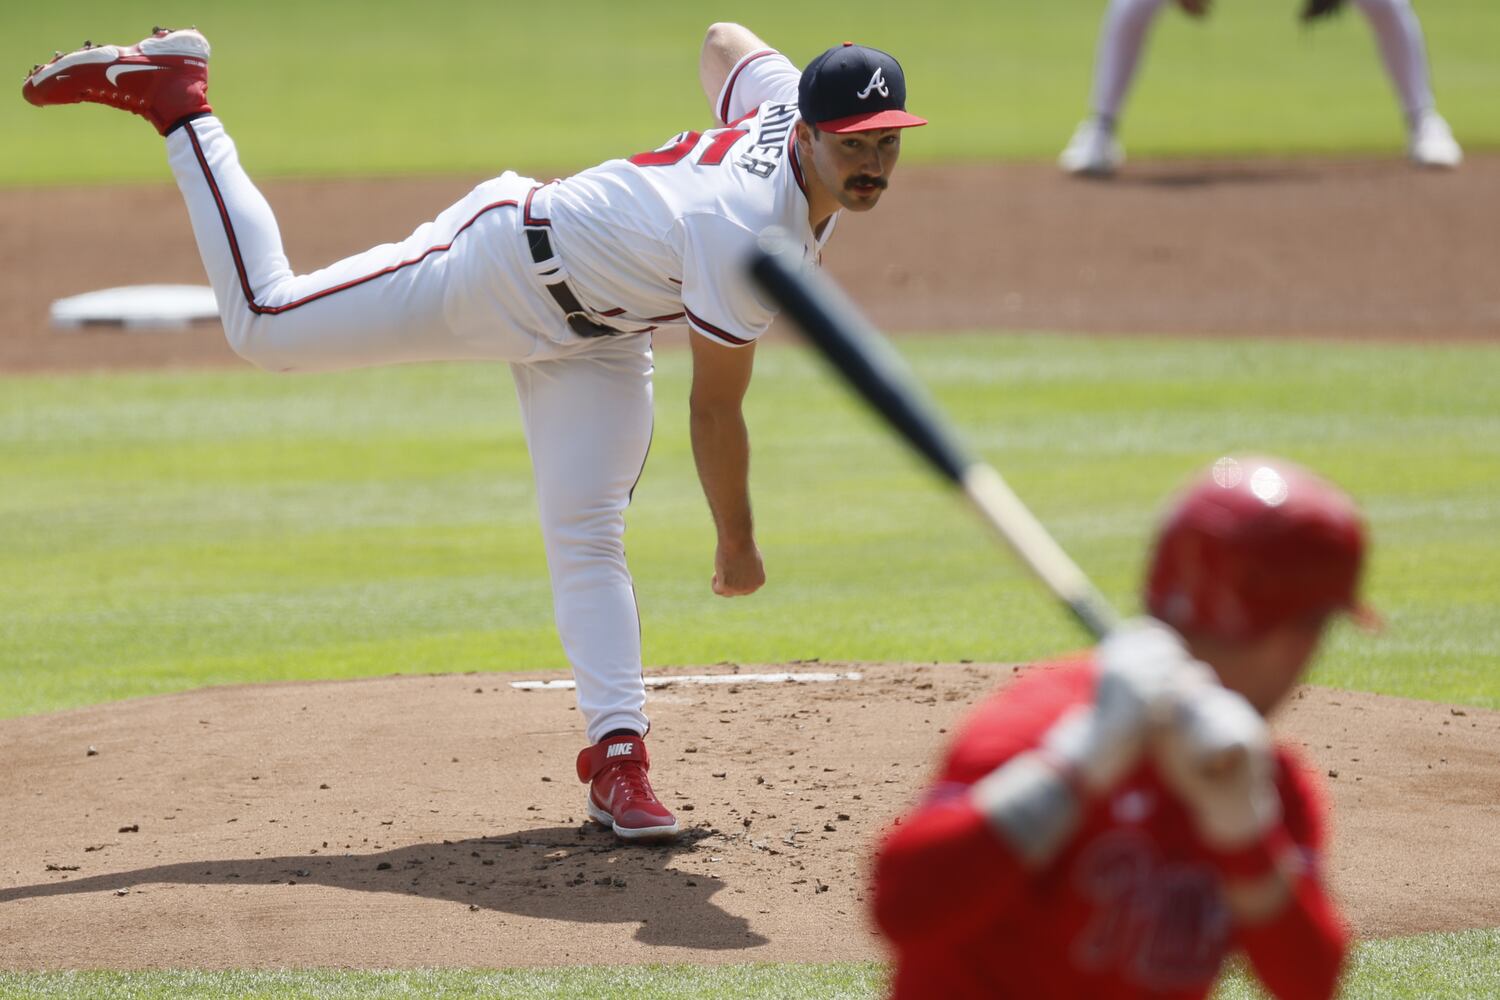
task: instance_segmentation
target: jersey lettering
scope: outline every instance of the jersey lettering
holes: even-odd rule
[[[674,165],[689,156],[706,134],[714,139],[707,147],[697,161],[698,165],[715,166],[721,164],[734,144],[750,133],[744,129],[720,129],[704,133],[693,131],[681,133],[659,149],[637,154],[628,159],[632,164],[642,167]]]
[[[722,163],[731,147],[741,139],[750,134],[747,130],[740,129],[726,129],[719,133],[703,154],[698,161],[700,165],[711,166],[716,166]]]
[[[677,132],[657,148],[621,156],[559,183],[545,197],[557,242],[566,242],[571,274],[579,299],[621,325],[685,324],[704,337],[732,346],[750,343],[766,330],[774,314],[744,275],[742,257],[768,225],[776,225],[801,236],[811,258],[819,241],[808,227],[804,185],[791,144],[797,119],[795,73],[788,62],[770,88],[775,94],[740,117],[741,105],[735,102],[735,119],[726,126]],[[629,248],[628,260],[619,259],[622,233]]]
[[[785,155],[786,142],[798,114],[797,106],[793,104],[771,104],[766,106],[766,112],[760,123],[760,129],[752,146],[735,161],[735,165],[761,178],[770,177]]]
[[[643,152],[629,158],[629,162],[640,167],[672,165],[684,159],[696,145],[701,137],[701,133],[693,130],[679,135],[654,151]]]
[[[1080,895],[1092,905],[1093,917],[1076,939],[1072,957],[1079,967],[1093,973],[1112,969],[1152,990],[1179,991],[1211,982],[1228,947],[1230,921],[1212,868],[1205,863],[1164,862],[1150,837],[1129,828],[1102,836],[1080,857],[1074,868],[1074,884]]]

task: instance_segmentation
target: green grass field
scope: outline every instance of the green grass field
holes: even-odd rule
[[[565,666],[554,632],[526,456],[505,366],[448,365],[281,379],[250,372],[7,379],[0,397],[0,514],[10,528],[0,540],[0,663],[4,714],[24,714],[130,695],[255,680]],[[1375,541],[1368,594],[1390,621],[1382,637],[1340,629],[1316,674],[1318,682],[1500,708],[1500,509],[1491,478],[1500,450],[1489,349],[1234,341],[1133,340],[987,334],[908,340],[902,345],[945,406],[1121,607],[1133,607],[1145,539],[1163,495],[1221,451],[1255,447],[1301,459],[1345,484],[1368,509]],[[642,603],[647,663],[775,662],[798,658],[1023,660],[1081,644],[1084,638],[966,513],[796,346],[764,348],[748,409],[756,448],[752,480],[771,584],[753,599],[727,602],[708,591],[713,537],[686,441],[686,352],[661,355],[657,432],[626,535]]]
[[[62,6],[9,3],[0,14],[0,62],[19,79],[32,64],[88,39],[132,43],[155,23],[198,24],[215,45],[211,95],[255,176],[571,170],[650,147],[681,129],[705,124],[708,109],[697,82],[697,51],[711,14],[694,5],[657,0],[630,4],[580,0],[559,8],[447,0],[415,8],[399,0],[235,3],[225,0],[79,0]],[[1367,26],[1357,11],[1310,30],[1295,23],[1296,0],[1224,0],[1204,25],[1170,11],[1160,19],[1123,132],[1133,155],[1400,152],[1403,140],[1400,118]],[[907,142],[907,158],[924,162],[1053,157],[1085,110],[1102,0],[1052,0],[1040,5],[955,0],[928,5],[918,17],[908,2],[876,0],[857,9],[773,0],[739,16],[798,63],[850,36],[897,52],[909,72],[911,105],[934,122]],[[37,110],[14,97],[0,102],[0,132],[8,137],[0,184],[167,179],[160,148],[143,123],[104,107]],[[1430,49],[1438,103],[1470,149],[1500,146],[1494,96],[1500,89],[1500,6],[1489,0],[1436,0],[1418,5]]]
[[[714,966],[582,967],[526,970],[426,970],[391,972],[314,971],[254,973],[156,972],[144,973],[0,974],[0,998],[25,997],[41,1000],[79,1000],[101,996],[127,996],[134,1000],[218,1000],[229,997],[263,1000],[417,1000],[531,1000],[542,996],[579,1000],[613,1000],[626,996],[639,1000],[761,1000],[873,1000],[884,993],[885,969],[877,963],[845,963],[825,965],[736,965]],[[1365,943],[1357,949],[1345,979],[1345,995],[1363,1000],[1424,1000],[1461,997],[1472,1000],[1500,995],[1500,931],[1477,931]],[[1242,969],[1231,970],[1214,995],[1214,1000],[1255,1000],[1262,996]]]

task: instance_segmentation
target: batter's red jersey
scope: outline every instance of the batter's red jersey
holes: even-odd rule
[[[1289,836],[1307,862],[1286,908],[1268,922],[1252,927],[1236,927],[1221,896],[1221,863],[1198,839],[1186,807],[1169,791],[1147,759],[1111,793],[1088,806],[1077,832],[1044,870],[1029,872],[970,802],[969,786],[1021,751],[1033,748],[1066,707],[1092,699],[1096,673],[1091,657],[1034,668],[977,708],[954,741],[939,778],[922,805],[888,830],[876,861],[874,895],[875,919],[896,950],[895,998],[1017,998],[1021,1000],[1200,998],[1208,996],[1225,956],[1242,949],[1264,985],[1279,999],[1328,998],[1334,993],[1347,944],[1346,932],[1319,879],[1319,855],[1323,845],[1322,792],[1317,778],[1284,747],[1277,750],[1284,828],[1272,836]]]

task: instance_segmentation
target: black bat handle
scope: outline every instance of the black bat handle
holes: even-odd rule
[[[1096,638],[1109,632],[1117,621],[1114,611],[993,467],[967,454],[948,430],[948,425],[901,358],[835,284],[804,263],[801,248],[781,234],[764,235],[750,262],[750,272],[821,352],[877,411],[949,481],[959,488],[984,519]]]
[[[971,460],[944,427],[913,376],[837,287],[810,268],[804,268],[797,246],[779,248],[773,243],[769,251],[765,246],[755,251],[750,271],[823,354],[896,429],[951,482],[960,485]]]

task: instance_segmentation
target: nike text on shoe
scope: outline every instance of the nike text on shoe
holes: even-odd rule
[[[32,69],[21,91],[28,102],[40,106],[81,103],[96,103],[120,108],[145,117],[164,135],[184,118],[212,112],[206,98],[209,45],[203,35],[193,29],[175,30],[156,28],[150,36],[134,46],[95,45],[86,41],[82,49],[54,56],[52,61]]]
[[[1096,117],[1092,117],[1080,123],[1058,160],[1060,168],[1069,174],[1093,177],[1106,177],[1114,173],[1124,162],[1124,152],[1110,125]]]
[[[1463,157],[1462,151],[1445,119],[1435,111],[1427,111],[1420,115],[1410,133],[1408,152],[1411,160],[1416,164],[1423,167],[1452,169],[1460,165]]]
[[[633,841],[660,841],[675,839],[679,829],[676,819],[656,797],[648,780],[649,760],[643,739],[639,736],[629,735],[608,738],[581,751],[577,760],[577,773],[580,780],[589,784],[588,811],[593,820],[610,828],[622,839]]]

